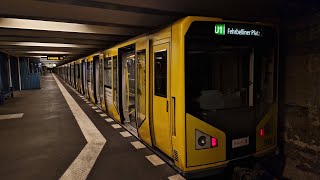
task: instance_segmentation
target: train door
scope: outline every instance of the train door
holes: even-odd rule
[[[149,41],[143,41],[145,42],[140,42],[136,43],[136,101],[136,118],[138,135],[142,140],[152,146],[150,130],[149,111],[149,56]]]
[[[96,104],[100,104],[100,100],[99,85],[99,56],[95,56],[94,58],[93,56],[93,75],[92,73],[93,81],[93,93],[94,99]]]
[[[68,81],[69,85],[70,85],[72,81],[71,82],[72,79],[72,75],[71,77],[72,72],[71,74],[72,70],[71,65],[70,63],[68,66]]]
[[[152,113],[153,121],[154,141],[154,145],[166,154],[171,157],[172,155],[171,131],[170,114],[170,106],[169,108],[170,100],[170,55],[169,42],[164,44],[156,45],[153,46],[153,56],[152,60],[153,70],[153,76],[152,106],[153,110]]]
[[[78,70],[78,64],[74,63],[74,88],[77,89],[77,82],[78,74],[77,76]]]
[[[68,66],[66,65],[64,66],[65,76],[65,82],[68,82]]]
[[[81,93],[84,94],[85,94],[84,91],[85,93],[85,88],[86,86],[85,87],[86,81],[85,74],[86,76],[85,72],[86,73],[85,69],[86,71],[86,65],[85,60],[82,60],[81,63],[81,86],[82,88]]]
[[[73,63],[70,63],[70,70],[71,68],[70,72],[71,74],[70,79],[71,77],[70,82],[70,86],[74,87],[73,86],[74,76],[74,67]]]
[[[65,64],[63,67],[64,77],[64,81],[67,82],[67,68]]]
[[[113,102],[112,101],[112,62],[111,57],[106,57],[104,60],[104,82],[105,104],[107,110],[109,106],[110,107],[111,107]]]
[[[80,92],[81,94],[82,90],[82,85],[81,81],[82,83],[81,74],[81,62],[77,64],[77,88],[78,92]]]
[[[86,76],[87,83],[86,85],[87,89],[86,93],[88,98],[90,99],[90,95],[91,96],[90,94],[92,93],[92,82],[91,78],[92,80],[91,76],[92,78],[91,72],[92,74],[92,60],[91,62],[87,61],[87,65]]]
[[[78,92],[79,91],[78,86],[79,83],[78,82],[79,78],[78,80],[79,76],[78,77],[79,72],[79,64],[75,63],[75,74],[74,72],[75,76],[75,88]]]
[[[113,56],[113,62],[112,60],[113,66],[113,102],[115,107],[118,112],[119,112],[119,90],[118,92],[119,86],[118,79],[119,75],[118,66],[118,58],[117,56]]]
[[[103,84],[103,61],[104,63],[103,55],[101,55],[99,61],[99,82],[98,80],[99,84],[99,98],[100,96],[99,101],[98,99],[100,106],[101,104],[101,103],[103,100],[104,91],[103,88],[104,90],[103,86],[104,82]]]
[[[72,62],[70,65],[71,72],[70,70],[71,74],[70,78],[71,76],[70,83],[70,84],[73,88],[74,86],[73,87],[74,81],[74,65]]]
[[[124,119],[124,123],[128,124],[132,127],[135,128],[131,130],[136,130],[135,113],[135,51],[134,47],[129,47],[122,53],[121,64],[121,95],[122,93],[121,100],[123,117]]]

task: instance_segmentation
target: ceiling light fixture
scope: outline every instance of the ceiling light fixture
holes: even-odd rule
[[[56,51],[28,51],[25,53],[34,54],[59,54],[60,55],[71,54],[71,52]]]
[[[19,46],[42,47],[51,47],[68,48],[93,48],[96,46],[88,45],[84,45],[72,44],[56,43],[49,43],[33,42],[0,42],[1,45],[8,45]]]

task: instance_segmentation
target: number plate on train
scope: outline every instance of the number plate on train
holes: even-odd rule
[[[232,140],[232,148],[236,148],[248,145],[249,143],[249,135],[248,137],[236,139]]]

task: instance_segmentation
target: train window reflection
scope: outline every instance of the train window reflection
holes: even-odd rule
[[[112,66],[112,62],[111,57],[107,57],[109,58],[105,58],[104,63],[104,82],[105,80],[104,84],[106,87],[111,89],[112,83],[112,69],[111,71]]]
[[[255,97],[255,103],[257,107],[257,111],[256,112],[258,117],[264,115],[269,109],[271,105],[275,100],[275,91],[274,78],[275,80],[276,76],[274,73],[274,69],[276,69],[274,59],[274,49],[272,48],[265,48],[263,49],[256,49],[255,52],[255,78],[254,80],[256,96]]]
[[[137,122],[139,126],[140,126],[146,117],[146,51],[144,50],[137,52],[137,94]]]
[[[224,109],[246,107],[248,106],[249,68],[250,53],[249,49],[233,49],[219,49],[212,51],[189,52],[188,56],[189,56],[187,63],[187,97],[190,97],[192,102],[188,103],[191,111]]]

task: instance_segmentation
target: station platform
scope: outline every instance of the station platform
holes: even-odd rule
[[[37,90],[30,90],[15,92],[15,98],[9,99],[4,105],[0,106],[0,140],[1,144],[0,153],[0,175],[1,179],[93,179],[110,179],[114,180],[131,179],[169,179],[173,180],[178,179],[183,179],[176,171],[156,155],[149,148],[144,145],[135,137],[111,119],[98,108],[72,89],[53,74],[49,74],[41,77],[41,89]]]

